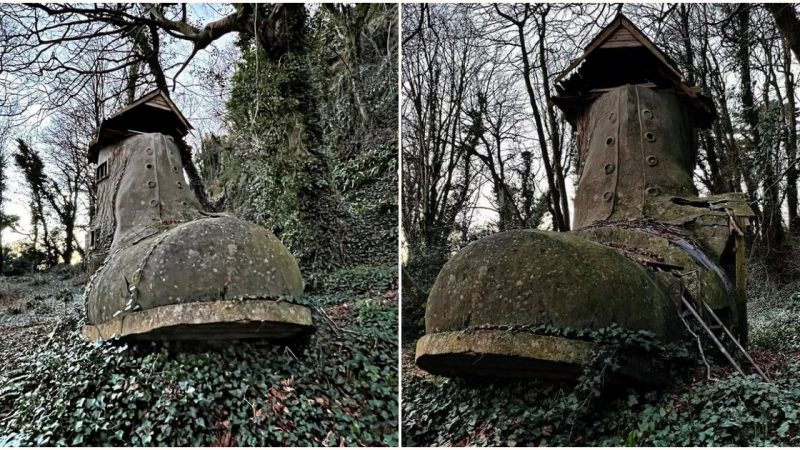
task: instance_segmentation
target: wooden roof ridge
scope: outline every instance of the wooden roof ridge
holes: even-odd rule
[[[666,66],[677,81],[681,82],[682,78],[682,74],[676,69],[671,59],[663,52],[634,24],[623,13],[618,13],[612,21],[585,46],[583,54],[578,58],[572,61],[570,65],[559,74],[554,81],[554,84],[558,83],[569,74],[595,50],[608,40],[614,33],[620,29],[624,29],[631,33],[632,36],[662,62]]]
[[[166,93],[164,93],[162,89],[157,88],[143,95],[138,99],[129,105],[115,113],[106,119],[106,121],[119,116],[137,107],[150,102],[160,96],[162,100],[166,103],[168,108],[176,115],[187,130],[193,129],[190,123]],[[159,106],[155,105],[150,105],[153,106]]]

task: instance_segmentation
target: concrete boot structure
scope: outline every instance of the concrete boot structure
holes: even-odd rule
[[[87,322],[83,335],[90,340],[125,337],[138,339],[207,340],[230,338],[285,338],[312,331],[310,309],[278,298],[303,294],[303,283],[297,263],[277,238],[264,228],[229,215],[205,213],[185,180],[177,141],[188,128],[180,126],[185,120],[166,96],[156,91],[105,122],[91,154],[97,165],[97,211],[92,221],[91,255],[102,261],[86,288]],[[159,113],[166,114],[160,121],[155,119]],[[147,107],[156,112],[147,115]]]
[[[741,193],[699,198],[692,180],[696,150],[694,129],[709,126],[715,115],[712,103],[695,89],[684,84],[668,59],[625,16],[618,16],[559,78],[554,101],[574,127],[579,143],[579,181],[574,204],[574,231],[567,233],[521,230],[498,233],[466,246],[443,267],[430,293],[426,311],[426,335],[417,342],[417,365],[431,373],[449,376],[485,376],[557,380],[574,378],[591,359],[593,345],[591,341],[536,334],[537,325],[590,331],[616,324],[626,329],[650,331],[667,343],[681,337],[684,326],[680,319],[685,299],[702,312],[707,304],[740,338],[746,336],[743,271],[735,278],[735,262],[743,263],[743,250],[731,230],[745,227],[752,213]],[[634,379],[654,382],[646,361],[622,371]]]

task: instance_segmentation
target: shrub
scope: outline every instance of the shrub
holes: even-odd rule
[[[22,314],[23,311],[21,307],[17,306],[12,306],[14,307],[8,307],[6,310],[6,314],[11,315],[17,315]]]

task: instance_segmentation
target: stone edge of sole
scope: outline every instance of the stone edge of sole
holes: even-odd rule
[[[99,324],[88,324],[83,327],[82,334],[86,341],[106,340],[129,336],[133,337],[145,335],[173,327],[189,327],[197,325],[222,325],[229,324],[234,327],[238,325],[257,326],[262,323],[265,328],[270,326],[266,322],[286,324],[299,330],[314,328],[310,308],[301,305],[275,300],[259,299],[257,300],[233,300],[187,303],[162,306],[133,313],[124,314]],[[215,335],[207,338],[214,339]]]

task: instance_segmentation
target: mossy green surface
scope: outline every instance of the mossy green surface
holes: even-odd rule
[[[670,339],[676,334],[675,307],[662,288],[643,267],[608,248],[579,236],[568,234],[526,230],[517,230],[495,234],[469,245],[450,260],[441,271],[429,295],[426,314],[426,332],[458,331],[481,325],[549,325],[557,327],[598,329],[616,323],[626,328],[652,331],[662,338]]]

